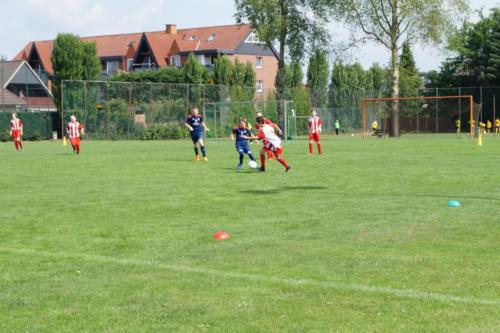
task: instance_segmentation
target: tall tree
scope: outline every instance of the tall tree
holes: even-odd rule
[[[231,85],[234,86],[244,87],[245,74],[246,70],[245,69],[245,65],[237,59],[235,59],[234,64],[234,66],[232,74]]]
[[[466,12],[467,8],[466,0],[451,0],[447,1],[437,0],[386,0],[382,1],[366,0],[346,0],[332,2],[332,6],[340,13],[346,22],[353,27],[362,31],[366,38],[374,41],[387,48],[391,55],[391,97],[398,98],[400,94],[399,82],[400,78],[399,54],[403,41],[407,40],[413,43],[420,41],[435,43],[441,43],[454,26],[455,19],[460,17],[460,13]],[[398,111],[398,102],[393,102],[391,108],[391,136],[399,136]]]
[[[82,79],[87,80],[94,80],[98,79],[101,72],[101,63],[99,58],[97,54],[97,50],[95,42],[82,42],[83,51],[82,66],[83,73],[82,74]]]
[[[52,89],[56,104],[61,111],[61,85],[63,80],[81,80],[84,72],[83,65],[84,48],[78,36],[71,34],[67,34],[63,33],[58,35],[54,42],[51,58],[54,72],[52,83]]]
[[[423,87],[423,81],[416,67],[414,56],[409,43],[405,42],[402,48],[402,52],[400,58],[400,88],[402,96],[415,96],[418,89]]]
[[[303,84],[304,76],[302,65],[299,61],[293,60],[286,68],[286,86],[288,89],[292,89],[300,86]]]
[[[193,53],[190,53],[188,59],[185,64],[183,68],[183,75],[185,83],[196,84],[201,84],[205,83],[205,79],[207,78],[207,69],[201,64]]]
[[[493,85],[500,85],[500,7],[494,10],[492,15],[491,34],[490,43],[491,55],[489,60],[487,73],[486,75],[489,82]]]
[[[233,64],[227,56],[220,56],[215,59],[214,63],[213,72],[214,82],[215,84],[229,86],[231,82],[233,71]]]
[[[308,45],[324,45],[328,35],[325,28],[330,16],[331,6],[324,0],[234,0],[237,9],[236,18],[238,22],[248,21],[257,32],[259,37],[268,47],[272,47],[277,43],[279,51],[278,70],[276,81],[277,96],[279,101],[283,101],[285,97],[286,81],[286,71],[285,60],[288,54],[294,60],[301,60]]]
[[[321,108],[326,107],[328,98],[328,80],[329,76],[327,55],[325,51],[321,50],[316,50],[310,59],[307,74],[307,84],[310,90],[312,102],[315,107]]]

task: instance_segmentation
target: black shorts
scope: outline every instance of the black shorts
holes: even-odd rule
[[[191,132],[191,138],[193,143],[197,143],[200,139],[203,139],[203,133],[201,132],[199,133]]]

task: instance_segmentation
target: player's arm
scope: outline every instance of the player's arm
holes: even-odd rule
[[[194,130],[193,128],[189,123],[185,122],[185,124],[184,124],[187,129],[191,132]]]
[[[283,135],[283,132],[280,127],[276,124],[274,124],[274,127],[278,135],[281,136]]]
[[[208,127],[206,125],[204,121],[202,121],[202,125],[205,131],[208,131],[206,132],[210,131]]]
[[[81,135],[84,135],[85,134],[85,130],[83,126],[80,125],[80,131]]]

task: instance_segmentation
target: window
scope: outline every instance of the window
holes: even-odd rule
[[[197,55],[197,58],[200,64],[205,65],[205,56],[203,55]]]
[[[170,65],[173,66],[180,67],[181,65],[181,63],[180,56],[178,55],[174,56],[171,56],[170,59]]]
[[[213,33],[208,37],[207,42],[210,42],[215,40],[216,34]]]
[[[129,58],[127,61],[127,69],[129,72],[132,68],[133,63],[134,59],[133,58]]]
[[[258,93],[262,93],[264,90],[264,86],[263,81],[259,80],[258,82],[257,80],[256,87],[256,92]]]
[[[245,41],[245,43],[260,44],[262,44],[262,42],[260,41],[256,32],[252,32],[247,38]]]
[[[262,69],[263,67],[263,58],[261,57],[257,57],[256,60],[256,68],[258,69]]]
[[[119,70],[120,62],[121,61],[107,61],[106,66],[106,73],[108,74],[112,74],[118,71]]]

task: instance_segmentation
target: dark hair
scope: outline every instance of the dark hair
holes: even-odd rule
[[[260,124],[264,124],[265,122],[265,121],[264,117],[257,117],[256,120],[257,123]]]

